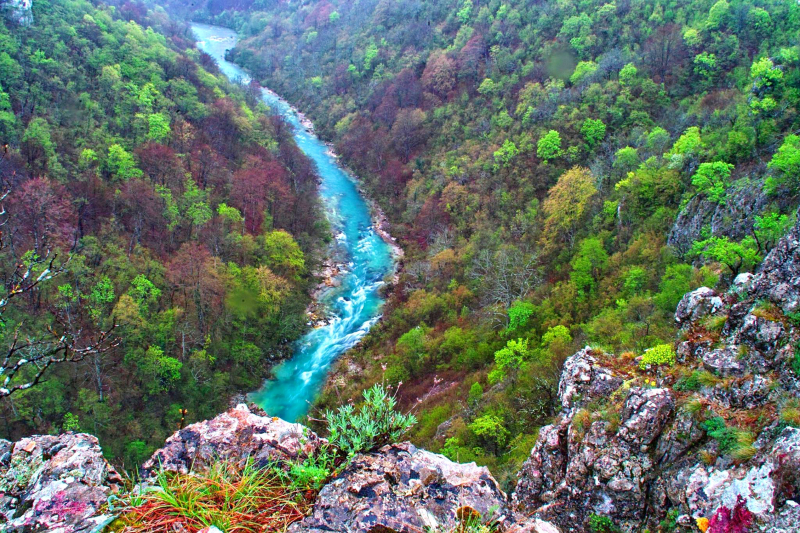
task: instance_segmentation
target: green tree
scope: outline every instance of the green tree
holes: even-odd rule
[[[490,78],[485,78],[482,82],[478,88],[478,92],[482,95],[490,97],[495,93],[496,87],[494,81]]]
[[[130,290],[128,292],[133,299],[139,306],[143,314],[145,313],[149,306],[157,301],[161,294],[161,290],[154,285],[148,278],[143,275],[137,275],[132,282]]]
[[[542,337],[542,347],[548,351],[553,356],[566,357],[571,345],[573,339],[568,328],[563,325],[557,325],[549,328]]]
[[[726,22],[728,18],[730,10],[730,4],[725,0],[719,0],[710,8],[706,23],[706,27],[710,30],[716,30],[721,28]]]
[[[168,116],[162,113],[148,114],[148,128],[147,139],[151,141],[162,143],[171,137],[170,120]]]
[[[789,230],[793,224],[792,218],[785,214],[781,214],[777,212],[771,212],[760,216],[758,215],[754,217],[754,235],[760,253],[765,254],[776,245],[778,240],[784,236]]]
[[[558,131],[553,130],[549,130],[548,133],[541,137],[537,143],[537,156],[546,161],[550,161],[563,155],[563,151],[561,147],[561,137]]]
[[[139,178],[143,176],[143,172],[137,168],[133,156],[128,152],[119,144],[113,144],[108,148],[107,166],[112,177],[118,180],[125,181],[135,178]]]
[[[470,20],[472,13],[473,8],[473,4],[472,0],[464,0],[461,7],[457,13],[457,16],[461,24],[468,24]]]
[[[507,328],[510,333],[518,330],[523,330],[528,325],[530,318],[534,315],[536,308],[532,303],[517,300],[511,304],[508,310],[508,319],[509,323]]]
[[[403,355],[405,365],[414,376],[418,373],[427,355],[427,336],[429,332],[429,328],[422,323],[421,325],[411,329],[402,335],[397,342],[397,350]]]
[[[708,239],[695,242],[692,248],[692,253],[723,264],[728,267],[734,277],[736,276],[742,268],[749,269],[753,267],[760,259],[758,252],[758,248],[754,237],[750,236],[746,237],[739,242],[732,241],[727,237],[721,237],[713,236]]]
[[[92,289],[89,295],[89,312],[93,320],[98,320],[104,316],[109,306],[115,299],[114,288],[113,284],[108,276],[102,276]]]
[[[733,169],[734,165],[719,161],[710,163],[702,163],[692,177],[692,183],[698,190],[701,194],[705,194],[710,201],[723,205],[725,204],[724,198],[727,190],[730,186],[730,176]]]
[[[542,235],[542,243],[548,248],[553,247],[559,237],[564,237],[572,244],[576,227],[586,212],[591,200],[598,193],[591,174],[586,168],[574,167],[560,176],[555,186],[550,189],[542,207],[545,217]]]
[[[637,150],[629,145],[616,151],[614,161],[612,165],[614,169],[618,171],[623,175],[625,175],[639,166],[639,158]]]
[[[496,162],[496,166],[508,167],[513,159],[519,154],[519,150],[512,140],[506,139],[501,147],[493,153]]]
[[[700,135],[700,131],[698,127],[694,126],[687,129],[676,141],[671,150],[666,155],[669,160],[669,167],[675,169],[681,169],[688,163],[698,158],[701,154],[704,146]]]
[[[606,132],[606,126],[602,120],[588,118],[582,123],[581,132],[590,148],[594,148],[596,146],[605,138]]]
[[[510,432],[504,426],[504,420],[500,417],[494,414],[487,414],[475,419],[468,427],[475,435],[492,447],[496,454],[506,443]]]
[[[49,166],[50,162],[56,158],[55,144],[52,142],[50,125],[42,118],[36,116],[28,125],[23,134],[21,149],[27,160],[28,165],[32,168],[35,173],[40,173],[46,171]]]
[[[377,46],[373,42],[367,46],[367,47],[364,53],[364,72],[370,71],[373,65],[373,61],[377,58],[379,51]]]
[[[608,255],[600,239],[598,238],[587,238],[582,241],[578,252],[573,258],[571,262],[572,270],[569,277],[577,289],[580,296],[585,297],[595,293],[597,284],[608,261]]]
[[[165,354],[162,348],[158,346],[150,346],[145,352],[143,360],[137,365],[139,369],[148,379],[146,386],[151,394],[157,394],[166,392],[173,388],[181,378],[182,363],[178,360]]]
[[[479,382],[474,382],[471,386],[469,390],[468,397],[468,403],[471,407],[475,407],[480,401],[484,393],[484,389]]]
[[[780,84],[784,77],[784,71],[776,67],[771,59],[766,56],[753,62],[751,67],[750,74],[756,89],[767,88],[771,89]]]
[[[647,283],[648,276],[646,270],[640,267],[631,267],[625,275],[623,286],[628,297],[638,295]]]
[[[667,267],[665,272],[661,279],[659,286],[659,292],[655,297],[656,304],[666,313],[673,313],[683,296],[691,290],[693,271],[692,265],[682,264],[675,264]]]
[[[695,56],[693,63],[694,65],[694,73],[702,78],[706,84],[710,85],[717,74],[718,70],[718,64],[716,55],[712,53],[703,52]]]
[[[70,412],[64,414],[62,426],[62,431],[69,432],[80,432],[81,430],[79,419],[77,416]]]
[[[301,276],[305,273],[305,260],[304,253],[295,240],[288,232],[281,230],[277,230],[263,235],[263,257],[267,266],[282,275]]]
[[[576,66],[574,71],[570,78],[570,82],[574,85],[578,85],[585,79],[593,74],[597,70],[598,66],[594,61],[580,61]]]
[[[778,192],[782,186],[787,187],[792,193],[796,193],[800,188],[800,136],[792,134],[787,136],[778,150],[773,156],[767,167],[776,174],[765,181],[765,189],[770,194],[774,194]]]
[[[495,352],[494,357],[495,363],[495,367],[490,373],[488,378],[490,383],[496,383],[502,381],[510,374],[514,377],[524,362],[530,358],[529,340],[520,338],[515,340],[509,340],[505,347]]]
[[[619,79],[620,83],[624,86],[633,86],[638,76],[638,70],[633,63],[628,63],[620,70],[619,75]]]

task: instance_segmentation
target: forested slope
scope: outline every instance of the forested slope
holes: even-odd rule
[[[26,354],[48,349],[60,335],[76,343],[112,329],[108,350],[69,364],[51,366],[36,387],[3,398],[0,404],[3,437],[81,429],[99,436],[106,453],[130,467],[148,457],[182,422],[208,418],[225,409],[232,394],[257,388],[273,360],[289,353],[290,342],[305,329],[307,296],[319,245],[328,235],[316,201],[317,179],[313,167],[295,145],[287,128],[244,89],[230,85],[209,59],[196,50],[184,27],[133,3],[114,7],[81,0],[37,0],[33,5],[33,24],[21,26],[13,19],[0,19],[0,177],[8,190],[1,262],[6,296],[16,291],[15,265],[31,265],[38,276],[54,256],[58,276],[3,304],[3,342],[12,347],[16,339],[31,339],[37,343],[15,355],[22,368],[10,385],[34,377],[33,365],[24,366]]]
[[[408,406],[422,400],[416,440],[458,459],[514,463],[527,454],[538,427],[551,417],[559,363],[585,343],[637,356],[649,348],[673,342],[674,326],[671,314],[682,294],[699,285],[727,284],[736,273],[753,267],[790,225],[797,202],[800,145],[797,114],[799,6],[793,0],[588,2],[324,0],[307,2],[255,2],[245,10],[203,6],[193,15],[236,26],[245,38],[233,56],[262,82],[306,110],[386,210],[407,252],[404,272],[381,324],[341,369],[364,368],[330,384],[330,399],[355,397],[355,390],[375,381],[403,382],[399,393]]]

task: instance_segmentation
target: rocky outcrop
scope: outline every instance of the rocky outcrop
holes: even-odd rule
[[[694,242],[711,235],[718,236],[726,236],[737,241],[751,234],[755,216],[761,214],[775,199],[763,193],[763,187],[758,183],[749,183],[746,179],[739,182],[728,191],[726,202],[722,203],[712,201],[700,194],[691,199],[677,216],[668,237],[668,244],[683,254],[689,251]],[[787,201],[780,198],[779,202]]]
[[[796,312],[800,310],[800,223],[768,255],[756,273],[738,275],[727,294],[703,287],[685,295],[674,314],[682,337],[676,348],[678,366],[643,370],[631,363],[627,369],[618,358],[586,348],[566,361],[559,388],[562,411],[556,422],[541,429],[536,443],[520,474],[512,500],[512,511],[548,520],[567,529],[587,529],[593,515],[606,517],[624,531],[655,530],[668,515],[688,532],[700,524],[711,523],[709,531],[729,531],[716,525],[731,520],[765,531],[796,531],[800,493],[800,430],[778,416],[780,410],[796,396],[799,385],[796,350],[800,337]]]
[[[220,460],[242,465],[250,459],[258,466],[279,462],[301,461],[316,450],[323,442],[314,432],[299,424],[290,423],[278,418],[265,416],[263,412],[252,412],[244,403],[212,419],[190,425],[169,438],[164,447],[159,450],[142,467],[144,478],[159,468],[169,471],[184,473],[191,471],[201,471]]]
[[[34,0],[0,0],[0,8],[7,13],[8,18],[21,25],[31,25],[33,21],[32,5]]]
[[[376,453],[357,456],[341,474],[322,489],[314,506],[313,514],[290,528],[291,533],[307,533],[373,531],[408,533],[427,530],[451,530],[462,520],[469,517],[479,517],[484,521],[505,522],[506,497],[488,470],[473,463],[457,464],[442,456],[418,449],[409,443],[385,446]]]
[[[519,481],[512,499],[515,508],[522,513],[536,513],[565,526],[583,523],[591,513],[614,516],[620,524],[634,526],[645,521],[649,487],[656,478],[657,440],[666,427],[675,406],[673,395],[667,389],[646,389],[635,387],[628,390],[618,427],[614,429],[611,422],[602,420],[584,422],[574,416],[563,418],[556,424],[542,428],[537,442],[519,475]]]
[[[0,440],[0,514],[0,530],[7,532],[31,533],[36,532],[69,533],[92,531],[111,517],[102,514],[102,508],[111,496],[121,488],[122,480],[115,470],[106,462],[96,438],[90,435],[69,433],[57,436],[36,436],[23,439],[15,443]]]

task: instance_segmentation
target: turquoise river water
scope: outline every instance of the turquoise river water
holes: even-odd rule
[[[340,167],[328,146],[303,125],[300,116],[290,105],[268,89],[262,89],[262,100],[293,127],[295,140],[300,149],[316,164],[321,180],[320,195],[336,238],[334,255],[345,264],[337,276],[337,286],[320,295],[320,303],[330,310],[328,324],[311,330],[297,341],[293,357],[276,367],[273,379],[267,380],[261,389],[249,395],[249,399],[259,405],[270,415],[293,421],[305,415],[325,380],[330,367],[337,357],[357,343],[379,319],[383,302],[379,290],[385,276],[394,270],[395,264],[391,247],[376,233],[370,209],[350,175]],[[199,48],[213,57],[222,71],[231,79],[248,83],[251,79],[240,67],[225,60],[225,51],[236,45],[236,33],[230,29],[195,23],[192,27]]]

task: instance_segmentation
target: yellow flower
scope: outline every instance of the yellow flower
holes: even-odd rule
[[[700,517],[695,519],[696,523],[697,526],[700,531],[704,533],[709,529],[709,519],[704,517]]]

